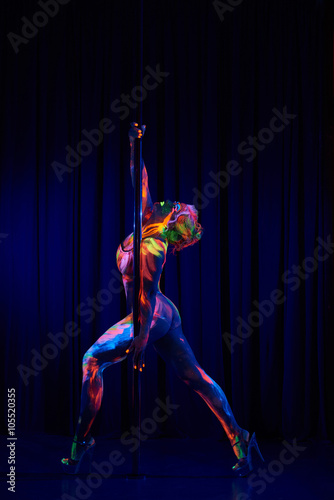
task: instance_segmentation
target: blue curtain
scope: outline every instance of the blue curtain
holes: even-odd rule
[[[1,150],[0,207],[1,308],[4,380],[2,401],[6,401],[7,388],[16,388],[17,429],[72,435],[79,414],[82,356],[101,334],[127,314],[115,256],[119,242],[133,230],[133,196],[129,170],[128,128],[141,101],[147,130],[142,147],[153,201],[178,200],[197,205],[205,232],[200,243],[168,258],[161,283],[163,291],[180,309],[184,332],[201,366],[225,391],[239,424],[266,436],[286,437],[333,436],[332,384],[333,322],[333,172],[332,164],[333,112],[333,37],[328,2],[317,0],[251,0],[224,2],[196,0],[144,1],[143,81],[136,81],[140,2],[95,0],[94,4],[77,0],[1,2],[0,28],[4,35],[0,55]],[[143,376],[142,418],[151,416],[158,397],[180,405],[159,428],[160,435],[223,436],[223,429],[203,401],[175,376],[150,346],[147,350],[147,366]],[[105,370],[103,405],[94,425],[95,434],[121,435],[131,424],[131,362],[124,361]]]

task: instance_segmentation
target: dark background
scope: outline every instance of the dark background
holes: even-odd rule
[[[168,199],[197,204],[205,233],[200,243],[168,259],[161,284],[162,290],[181,311],[184,332],[201,366],[224,388],[239,424],[265,437],[334,437],[333,389],[333,254],[298,281],[292,267],[313,256],[319,238],[333,238],[333,165],[332,161],[333,115],[333,34],[330,2],[315,0],[244,0],[219,16],[213,2],[200,0],[144,1],[143,76],[148,67],[170,73],[143,99],[143,121],[148,128],[142,145],[153,201]],[[71,0],[15,52],[6,34],[22,35],[23,16],[30,20],[42,8],[34,1],[5,1],[0,4],[1,42],[1,87],[0,182],[1,336],[4,379],[2,399],[6,407],[7,388],[16,388],[17,429],[72,435],[79,413],[82,356],[98,337],[126,314],[124,292],[120,293],[115,256],[119,242],[133,230],[133,195],[129,172],[128,128],[137,111],[110,111],[111,103],[138,85],[139,2],[97,0],[90,2]],[[203,401],[173,374],[151,347],[147,348],[143,387],[142,418],[152,416],[156,397],[169,398],[180,407],[158,430],[163,436],[224,436],[223,429]],[[124,361],[104,371],[104,399],[92,433],[118,436],[130,426],[131,362]],[[60,182],[52,165],[56,162],[66,164],[66,145],[75,149],[84,136],[81,131],[96,129],[103,118],[111,119],[115,128],[71,171],[64,172]],[[287,298],[247,337],[229,349],[226,333],[237,335],[238,316],[246,320],[256,309],[253,302],[267,300],[276,288]],[[81,330],[64,348],[53,348],[44,367],[26,375],[26,384],[18,368],[21,364],[32,370],[34,355],[54,343],[47,334],[62,333],[72,320]],[[239,145],[269,126],[275,107],[281,114],[286,105],[287,113],[297,115],[279,132],[275,132],[254,156]],[[234,159],[242,169],[225,188],[209,186],[211,172],[220,173]],[[89,298],[95,299],[100,311],[90,314]],[[113,291],[104,294],[112,277]]]

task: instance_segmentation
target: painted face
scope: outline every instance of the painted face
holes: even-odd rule
[[[173,204],[170,200],[154,203],[154,216],[151,223],[147,225],[143,233],[143,236],[148,236],[151,234],[155,234],[158,230],[162,232],[168,230],[168,239],[170,243],[174,244],[177,250],[195,243],[199,239],[201,238],[202,230],[200,225],[197,221],[197,210],[195,206],[175,201]]]
[[[196,208],[192,205],[187,204],[178,202],[174,202],[172,220],[175,224],[174,228],[179,235],[177,241],[183,240],[191,241],[195,235],[197,239],[201,238],[199,233],[198,237],[196,232],[200,227],[197,222],[197,212]]]
[[[189,219],[186,225],[189,227],[193,225],[193,217],[197,213],[196,209],[192,205],[188,205],[184,203],[178,201],[174,201],[174,203],[169,200],[165,201],[159,202],[154,203],[154,207],[156,215],[160,218],[161,217],[165,218],[169,215],[171,216],[169,220],[172,222],[175,222],[179,219],[184,224],[185,219]]]

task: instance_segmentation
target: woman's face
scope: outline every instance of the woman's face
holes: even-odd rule
[[[179,219],[184,221],[186,217],[192,225],[193,221],[190,215],[190,208],[187,204],[178,202],[174,202],[174,203],[169,200],[166,201],[154,203],[154,211],[155,219],[162,222],[170,213],[171,215],[170,220],[169,218],[170,223],[174,223],[178,224],[177,220],[181,214],[183,216]]]

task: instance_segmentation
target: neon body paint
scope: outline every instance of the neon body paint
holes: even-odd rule
[[[160,290],[160,277],[166,261],[168,244],[172,244],[178,250],[195,243],[200,239],[203,231],[197,220],[197,211],[194,206],[176,202],[167,201],[153,204],[150,195],[146,168],[143,164],[143,190],[142,194],[143,206],[143,225],[141,249],[140,325],[140,335],[147,340],[147,344],[152,343],[155,349],[168,365],[172,366],[178,377],[200,395],[219,420],[232,444],[243,431],[236,422],[226,397],[219,385],[201,368],[182,330],[180,314],[176,307]],[[133,326],[132,311],[126,317],[111,327],[88,349],[83,358],[83,376],[80,415],[74,439],[81,441],[87,436],[101,404],[103,391],[103,370],[107,367],[126,359],[129,348],[133,341]],[[133,256],[132,252],[133,236],[131,233],[118,248],[116,257],[118,268],[122,275],[129,311],[131,311],[133,300]],[[73,460],[78,458],[76,444],[73,444],[71,456]],[[242,456],[243,451],[236,446],[235,450]],[[130,165],[133,173],[133,154]]]

